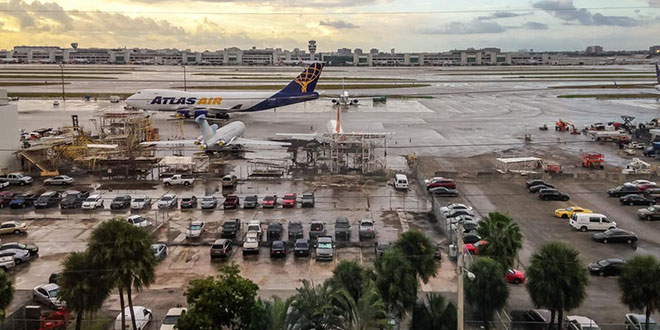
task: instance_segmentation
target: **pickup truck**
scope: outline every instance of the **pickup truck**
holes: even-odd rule
[[[28,176],[25,176],[19,173],[11,173],[6,176],[1,176],[0,179],[4,179],[8,181],[10,184],[15,185],[21,185],[21,186],[32,183],[34,181],[32,177]]]
[[[186,186],[191,185],[195,182],[195,178],[191,176],[187,175],[181,175],[177,174],[172,176],[168,178],[163,179],[163,182],[165,186],[176,185],[184,185]]]
[[[235,208],[233,209],[238,208],[240,202],[239,201],[239,197],[235,195],[227,195],[223,203],[223,208],[226,209]]]
[[[236,237],[238,232],[240,231],[241,223],[239,219],[231,219],[226,221],[225,221],[222,226],[221,237],[224,238],[234,238]]]

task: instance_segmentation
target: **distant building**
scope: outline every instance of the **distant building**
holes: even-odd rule
[[[16,104],[8,103],[7,90],[0,90],[0,118],[3,118],[0,122],[0,174],[4,174],[18,169],[18,161],[13,153],[19,149],[17,136],[18,119],[18,108]]]
[[[355,48],[353,51],[354,53],[359,55],[363,54],[363,50],[360,48]]]
[[[372,48],[369,53],[372,54],[378,54],[379,52],[380,51],[376,48]]]
[[[351,55],[352,53],[351,49],[349,48],[339,48],[341,49],[337,49],[337,53],[343,55]]]
[[[593,46],[588,46],[586,49],[586,53],[589,54],[599,54],[603,53],[603,47],[601,46],[595,45]]]
[[[308,45],[308,50],[311,56],[310,56],[313,60],[314,58],[316,53],[317,47],[316,41],[314,40],[309,40]]]

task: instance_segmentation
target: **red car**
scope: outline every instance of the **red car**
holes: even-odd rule
[[[268,195],[270,196],[265,196],[262,202],[262,207],[265,208],[274,208],[277,204],[277,196],[275,195]]]
[[[293,208],[296,206],[297,196],[295,193],[288,193],[283,196],[282,203],[282,207],[285,208]]]
[[[9,205],[9,204],[13,199],[14,195],[12,192],[8,191],[4,191],[0,192],[0,208],[3,208]]]
[[[479,249],[487,244],[488,244],[488,242],[484,240],[481,240],[473,244],[466,244],[465,247],[470,253],[470,254],[477,255],[479,254]]]
[[[227,195],[223,203],[223,209],[238,208],[239,204],[240,204],[239,197],[235,195]]]
[[[429,179],[425,180],[427,190],[437,187],[443,187],[452,189],[456,189],[456,183],[454,179],[441,177],[436,177]]]
[[[525,276],[523,272],[519,270],[510,268],[509,270],[508,268],[505,278],[506,282],[511,283],[517,284],[521,284],[525,282]]]

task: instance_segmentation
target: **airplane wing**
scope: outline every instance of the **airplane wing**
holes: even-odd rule
[[[196,145],[197,140],[172,140],[170,141],[156,141],[144,142],[140,143],[141,146],[148,147],[157,147],[178,146],[191,146]]]
[[[288,146],[291,144],[287,142],[281,142],[262,140],[247,139],[247,138],[238,137],[232,141],[233,144],[248,145],[264,145],[269,146],[267,145],[276,146]]]
[[[278,133],[274,134],[277,136],[286,137],[292,139],[307,141],[310,141],[316,139],[320,137],[320,135],[316,133]]]

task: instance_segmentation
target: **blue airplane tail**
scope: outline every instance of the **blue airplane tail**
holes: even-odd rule
[[[324,66],[324,63],[320,62],[315,62],[310,65],[295,79],[289,83],[286,87],[276,94],[276,96],[286,96],[290,97],[308,95],[313,93]]]
[[[655,66],[656,74],[656,78],[659,85],[660,83],[660,69],[658,63],[656,63]]]

